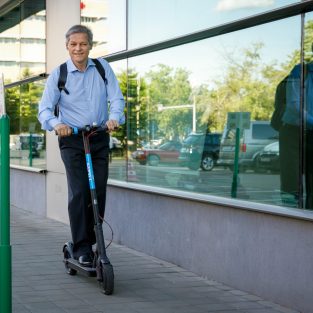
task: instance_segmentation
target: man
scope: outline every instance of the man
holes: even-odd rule
[[[48,77],[44,92],[40,103],[38,117],[43,129],[55,132],[58,136],[60,152],[66,170],[68,190],[68,208],[73,244],[74,257],[84,266],[91,266],[92,258],[92,246],[95,242],[93,213],[91,203],[87,170],[85,160],[83,141],[81,135],[75,135],[71,136],[73,127],[81,128],[87,125],[100,125],[104,123],[108,126],[108,132],[100,132],[90,137],[90,144],[99,208],[100,217],[104,216],[106,193],[106,188],[108,176],[109,133],[124,122],[124,100],[117,80],[109,64],[103,59],[98,59],[105,70],[106,84],[99,73],[92,59],[88,58],[92,45],[93,34],[87,27],[80,25],[75,25],[66,32],[66,45],[70,58],[66,63],[68,72],[65,86],[66,90],[59,90],[58,83],[60,72],[60,67],[55,68]],[[59,111],[58,118],[54,114],[54,109],[57,104]]]

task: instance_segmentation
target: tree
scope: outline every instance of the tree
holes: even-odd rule
[[[236,58],[232,55],[228,55],[228,65],[226,69],[226,74],[223,79],[215,81],[215,87],[210,90],[209,104],[203,114],[203,121],[208,121],[215,129],[222,130],[227,121],[227,112],[234,112],[238,111],[245,112],[251,112],[251,120],[269,120],[273,111],[274,97],[276,87],[281,79],[286,76],[290,70],[292,65],[292,60],[288,61],[288,65],[277,67],[276,61],[271,64],[263,64],[260,60],[260,51],[264,45],[260,43],[255,43],[251,48],[245,49],[241,52],[243,57],[241,58]]]
[[[140,78],[137,72],[136,73],[133,69],[129,69],[128,72],[122,72],[117,75],[120,85],[121,90],[125,98],[127,105],[125,108],[125,114],[127,123],[121,127],[117,132],[116,130],[116,136],[121,139],[127,139],[129,143],[133,142],[134,144],[129,144],[129,149],[132,150],[138,146],[141,139],[141,130],[146,128],[146,125],[148,121],[148,115],[146,107],[147,99],[146,88],[146,84],[143,78]]]
[[[192,104],[191,94],[192,90],[189,80],[189,73],[187,70],[180,68],[175,69],[163,64],[158,64],[154,70],[149,71],[145,77],[147,82],[148,92],[149,113],[150,115],[157,125],[157,135],[163,138],[175,138],[190,131],[192,123],[192,110],[187,108],[179,108],[173,109],[170,107],[182,105]],[[162,111],[157,110],[161,104],[163,108]]]
[[[40,125],[37,119],[38,110],[38,106],[44,87],[42,83],[38,82],[31,82],[29,83],[21,84],[20,86],[16,86],[11,88],[7,88],[5,94],[5,98],[7,109],[7,113],[10,118],[10,134],[18,134],[22,132],[30,132],[30,125],[34,125],[36,133],[42,132]],[[26,68],[23,72],[22,77],[23,78],[29,77],[31,75],[30,70]]]

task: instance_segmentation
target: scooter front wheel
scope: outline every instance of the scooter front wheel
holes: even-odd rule
[[[114,274],[113,267],[110,263],[108,264],[103,264],[101,265],[102,269],[101,268],[102,276],[102,280],[100,283],[100,284],[102,287],[104,294],[109,295],[110,295],[113,293],[114,287]]]

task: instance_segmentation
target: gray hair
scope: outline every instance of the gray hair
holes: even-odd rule
[[[83,33],[87,35],[88,41],[88,42],[92,49],[93,43],[93,34],[91,30],[87,27],[83,25],[74,25],[67,31],[65,36],[66,38],[66,45],[68,44],[71,35],[77,33]]]

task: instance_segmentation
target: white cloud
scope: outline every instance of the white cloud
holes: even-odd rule
[[[227,11],[239,9],[266,7],[270,6],[274,4],[274,0],[219,0],[216,9],[218,11]]]

